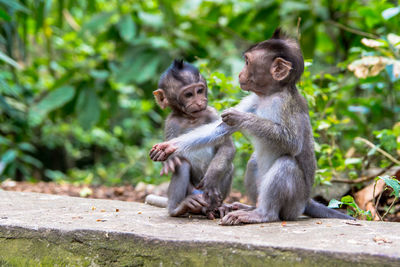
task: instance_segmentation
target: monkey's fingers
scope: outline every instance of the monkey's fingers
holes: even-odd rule
[[[157,148],[155,148],[153,147],[150,152],[149,155],[152,160],[154,160],[155,157],[158,152],[160,151],[162,151]]]
[[[198,204],[204,207],[207,207],[208,205],[208,203],[200,196],[197,197],[197,196],[192,199],[197,202],[198,203],[200,203]]]
[[[165,152],[161,150],[157,152],[153,159],[153,161],[164,161],[165,159]]]
[[[223,218],[227,213],[225,208],[221,206],[221,207],[218,208],[218,210],[220,218]]]
[[[168,160],[167,163],[169,167],[169,168],[173,174],[175,171],[175,165],[173,160]]]
[[[169,171],[168,169],[168,165],[164,163],[163,166],[162,171],[161,169],[162,174],[160,172],[160,176],[161,175],[165,175],[163,174],[168,175]]]
[[[178,166],[180,166],[182,163],[179,157],[175,157],[173,160],[175,161],[175,165]]]

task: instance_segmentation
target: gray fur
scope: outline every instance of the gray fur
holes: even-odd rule
[[[240,131],[250,137],[255,151],[248,163],[245,180],[246,188],[251,199],[258,202],[256,210],[262,217],[258,220],[248,222],[260,222],[282,220],[294,220],[304,212],[308,215],[312,216],[334,218],[352,218],[339,212],[328,208],[322,205],[317,205],[309,199],[316,169],[316,163],[314,151],[314,144],[307,106],[304,98],[295,90],[284,90],[267,96],[259,96],[252,94],[246,98],[234,109],[244,117],[239,125],[232,127],[222,122],[209,124],[172,140],[178,148],[175,154],[188,153],[193,148],[220,143],[224,137],[236,131]]]

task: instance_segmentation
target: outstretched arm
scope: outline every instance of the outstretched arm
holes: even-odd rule
[[[230,126],[220,120],[217,121],[197,128],[190,132],[165,142],[154,145],[150,152],[150,158],[155,161],[164,161],[173,153],[184,156],[187,151],[206,146],[213,146],[222,143],[225,137],[238,130],[238,128]],[[235,108],[240,111],[245,112],[254,112],[257,102],[257,97],[255,94],[251,94],[241,100],[241,101]]]
[[[185,153],[192,149],[207,146],[212,146],[220,143],[224,141],[224,137],[231,134],[236,131],[234,127],[231,127],[224,123],[220,120],[200,127],[195,129],[190,132],[162,143],[154,145],[150,152],[150,156],[152,160],[157,161],[163,161],[167,159],[172,153],[185,157]]]

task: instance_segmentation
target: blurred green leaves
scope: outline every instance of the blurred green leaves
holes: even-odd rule
[[[47,114],[52,111],[56,109],[61,107],[69,101],[74,97],[75,91],[72,86],[63,86],[52,91],[47,95],[39,102],[31,108],[30,112],[29,117],[32,121],[32,126],[34,126],[41,123]]]
[[[309,103],[311,120],[314,131],[318,164],[317,182],[327,184],[339,174],[353,179],[362,175],[366,167],[391,164],[381,154],[353,141],[358,136],[362,136],[393,155],[400,155],[400,142],[398,129],[393,126],[400,121],[399,84],[398,68],[399,52],[396,36],[400,22],[398,6],[388,1],[372,0],[367,4],[357,1],[254,1],[250,0],[224,1],[120,1],[80,0],[68,1],[0,0],[0,158],[0,176],[18,179],[48,179],[87,183],[160,182],[165,180],[158,175],[161,165],[150,161],[147,156],[148,149],[162,138],[162,122],[168,112],[159,110],[154,103],[152,92],[157,86],[159,76],[175,58],[183,58],[197,65],[208,81],[210,105],[221,111],[236,104],[246,94],[238,87],[237,76],[243,64],[242,54],[251,44],[269,38],[276,26],[281,26],[293,36],[298,36],[308,66],[298,87]],[[235,144],[239,151],[235,159],[236,174],[235,187],[241,189],[246,162],[252,150],[248,140],[240,134],[235,134]],[[358,60],[368,68],[358,67],[366,76],[356,76],[346,68]],[[386,58],[384,64],[366,64],[365,58]],[[301,21],[297,30],[299,17]]]

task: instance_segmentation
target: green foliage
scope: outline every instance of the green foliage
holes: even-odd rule
[[[276,26],[281,26],[294,36],[298,36],[297,25],[300,16],[299,35],[307,67],[298,87],[309,103],[318,161],[317,183],[329,184],[337,175],[357,179],[368,166],[386,167],[390,161],[372,148],[354,140],[359,136],[369,140],[392,155],[400,154],[399,126],[400,102],[400,83],[397,75],[399,55],[398,43],[394,42],[400,22],[399,7],[388,1],[370,0],[367,4],[357,1],[277,1],[240,0],[234,1],[150,1],[84,0],[64,1],[0,0],[0,177],[30,180],[66,180],[82,183],[105,183],[109,184],[164,181],[158,174],[162,164],[150,162],[147,154],[152,145],[162,140],[162,122],[168,112],[157,109],[151,92],[156,89],[159,76],[176,56],[197,65],[208,81],[210,104],[220,111],[236,104],[245,94],[240,90],[236,78],[243,64],[241,54],[250,44],[269,38]],[[246,163],[252,150],[248,140],[236,132],[234,138],[238,153],[235,158],[236,176],[243,177]],[[383,60],[378,69],[371,68],[369,55]],[[236,178],[234,187],[242,188],[242,178]],[[358,73],[367,73],[366,77],[356,78]]]
[[[395,199],[399,198],[400,184],[400,183],[397,179],[393,177],[386,176],[382,177],[380,176],[376,178],[384,181],[387,187],[391,188],[393,190],[392,195],[393,195],[397,198]]]
[[[343,205],[347,205],[348,207],[347,211],[349,215],[353,216],[354,217],[365,216],[367,220],[371,221],[373,219],[372,215],[370,211],[365,211],[359,208],[357,204],[355,202],[352,196],[345,196],[341,198],[341,201],[334,199],[331,200],[328,206],[330,208],[339,208]]]

